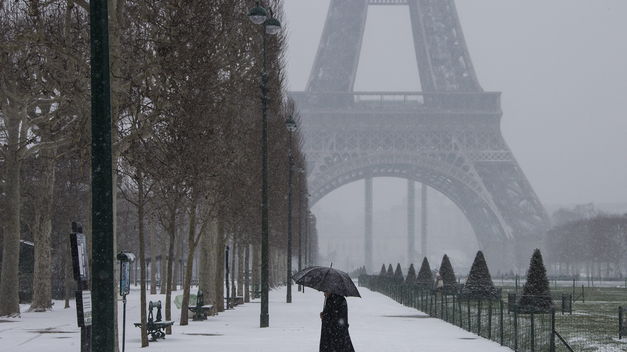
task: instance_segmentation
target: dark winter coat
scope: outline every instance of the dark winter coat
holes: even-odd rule
[[[325,305],[322,314],[322,324],[320,344],[319,352],[354,352],[348,329],[349,327],[348,321],[347,304],[346,300],[343,296],[332,294],[325,301]]]

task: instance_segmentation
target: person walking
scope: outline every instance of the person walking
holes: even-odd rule
[[[340,295],[328,292],[324,292],[325,299],[324,310],[319,314],[322,322],[320,344],[319,352],[354,352],[354,350],[348,329],[349,327],[348,318],[347,303],[345,297]]]

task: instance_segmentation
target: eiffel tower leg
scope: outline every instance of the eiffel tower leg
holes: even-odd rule
[[[365,178],[365,263],[367,271],[373,270],[372,261],[372,227],[373,219],[372,221],[373,209],[373,196],[372,198],[373,189],[372,178]]]
[[[550,227],[550,220],[545,210],[513,156],[503,141],[503,150],[507,151],[509,155],[508,160],[498,160],[490,162],[475,163],[475,167],[482,182],[491,196],[502,218],[511,231],[511,238],[503,239],[504,244],[500,244],[501,241],[493,241],[496,243],[488,244],[495,254],[495,259],[502,261],[503,267],[511,267],[524,271],[535,248],[542,248],[545,231]]]
[[[407,209],[407,228],[408,232],[407,253],[407,267],[414,262],[415,244],[415,183],[413,179],[408,179]]]

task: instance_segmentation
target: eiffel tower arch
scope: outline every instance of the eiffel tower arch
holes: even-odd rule
[[[331,0],[319,47],[305,91],[291,93],[300,111],[304,138],[304,148],[308,162],[307,175],[312,204],[339,187],[354,181],[384,176],[404,178],[421,182],[443,193],[459,207],[467,218],[490,264],[502,271],[524,266],[532,248],[542,246],[541,240],[549,225],[549,218],[501,134],[500,123],[502,113],[499,92],[484,92],[474,71],[453,0]],[[422,92],[357,92],[353,90],[367,15],[368,7],[374,5],[400,5],[409,7],[415,53]],[[372,239],[366,238],[366,265],[372,271]]]

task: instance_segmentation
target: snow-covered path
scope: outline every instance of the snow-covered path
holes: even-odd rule
[[[270,293],[270,328],[258,329],[260,307],[258,302],[249,303],[201,322],[191,322],[187,327],[174,326],[173,333],[164,340],[150,344],[148,350],[139,348],[139,330],[131,325],[139,316],[138,304],[139,296],[137,291],[133,291],[128,301],[126,351],[151,351],[186,352],[207,351],[230,352],[318,352],[320,328],[319,313],[322,309],[323,293],[308,289],[302,294],[294,288],[292,305],[284,303],[285,288],[275,290]],[[467,332],[450,324],[431,318],[413,309],[405,307],[382,295],[361,287],[362,299],[348,297],[350,332],[356,352],[465,351],[506,352],[511,350]],[[14,322],[0,322],[0,351],[25,352],[62,352],[79,351],[79,336],[74,309],[62,309],[62,302],[56,302],[56,311],[45,313],[24,313],[20,319],[9,319]],[[160,298],[148,296],[154,300]],[[176,309],[175,319],[179,315]]]

